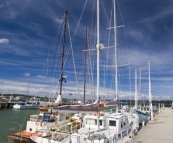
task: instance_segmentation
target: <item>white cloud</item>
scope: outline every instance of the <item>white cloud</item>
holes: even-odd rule
[[[63,20],[58,18],[53,19],[58,23],[62,23]]]
[[[30,73],[25,73],[24,76],[30,76]]]
[[[0,45],[1,43],[4,44],[8,44],[9,42],[9,40],[5,38],[1,38],[3,39],[0,39]]]

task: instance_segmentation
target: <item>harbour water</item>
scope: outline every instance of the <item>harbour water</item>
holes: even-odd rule
[[[28,119],[29,121],[29,116],[32,114],[36,114],[38,111],[36,109],[30,110],[15,110],[11,108],[8,109],[6,108],[2,109],[0,109],[0,143],[8,143],[7,136],[7,134],[16,130],[19,129],[19,124],[24,128],[26,127],[26,123]]]

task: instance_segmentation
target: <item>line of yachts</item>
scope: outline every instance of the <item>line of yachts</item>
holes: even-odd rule
[[[30,119],[27,122],[26,127],[18,127],[20,129],[7,135],[9,143],[34,143],[32,142],[39,143],[77,143],[75,142],[82,143],[87,143],[91,142],[98,143],[107,143],[122,142],[120,143],[130,142],[131,138],[137,133],[141,125],[145,125],[151,119],[150,114],[150,108],[148,107],[137,109],[133,108],[129,109],[128,106],[124,106],[116,111],[114,106],[108,106],[98,101],[92,104],[84,105],[64,105],[56,107],[39,107],[39,113],[35,115],[30,115]],[[154,116],[158,112],[157,107],[153,108]],[[86,110],[85,110],[87,106],[91,108]]]

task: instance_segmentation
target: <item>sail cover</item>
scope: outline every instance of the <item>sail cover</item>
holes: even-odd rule
[[[105,103],[105,106],[109,106],[118,105],[118,97],[116,95],[114,99],[115,100]]]
[[[97,99],[93,104],[79,105],[67,105],[54,107],[53,110],[57,111],[58,112],[72,111],[75,112],[98,112],[99,110],[99,102]]]

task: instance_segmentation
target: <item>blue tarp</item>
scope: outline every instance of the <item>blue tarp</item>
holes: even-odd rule
[[[43,121],[50,122],[50,114],[44,114],[43,117]]]
[[[127,105],[127,102],[119,102],[119,104],[126,105]]]

